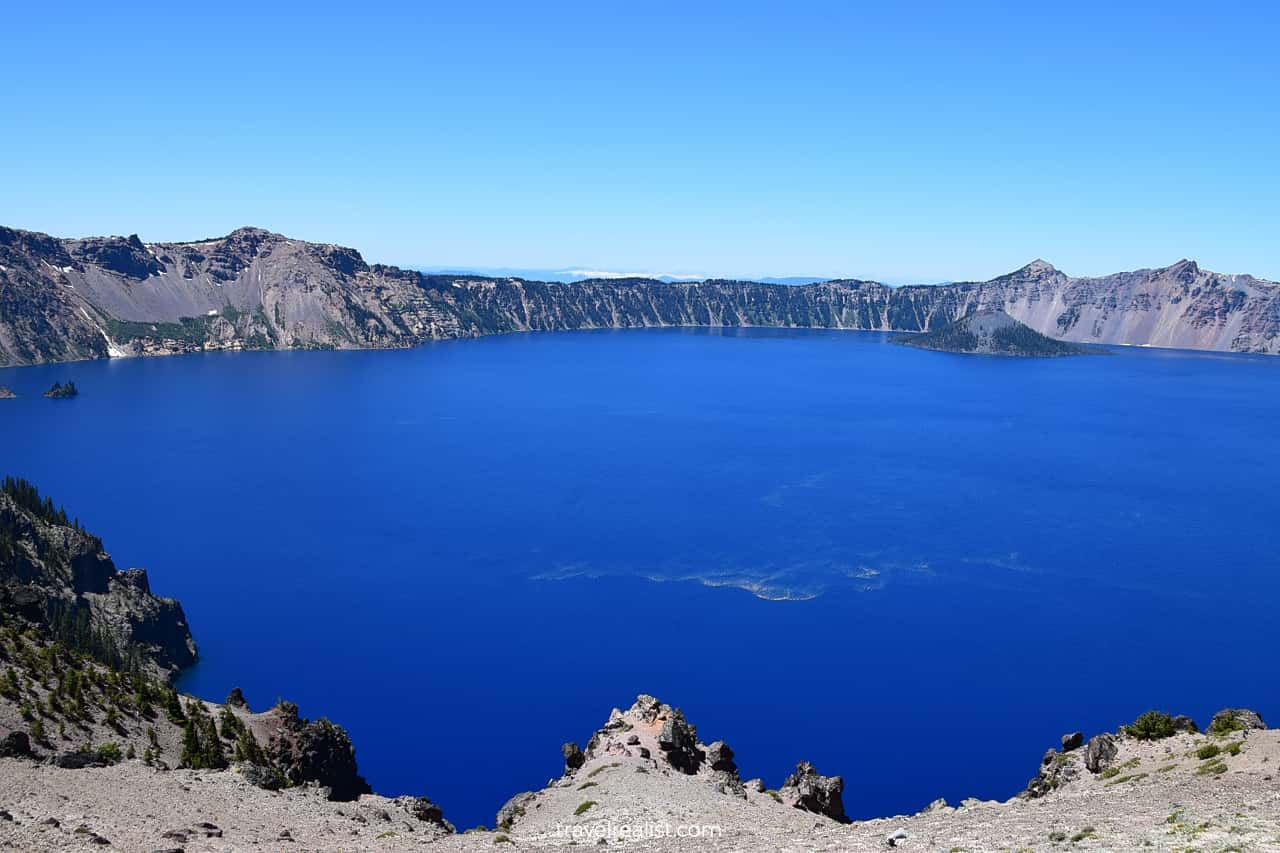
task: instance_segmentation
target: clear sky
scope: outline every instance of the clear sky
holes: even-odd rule
[[[1095,274],[1192,258],[1208,268],[1280,279],[1280,15],[1274,4],[1081,2],[1048,4],[785,2],[367,3],[321,4],[163,3],[17,3],[6,6],[0,59],[0,223],[68,236],[136,232],[149,241],[193,239],[252,223],[294,236],[357,246],[369,260],[416,266],[563,267],[736,275],[857,275],[895,282],[987,278],[1042,256],[1071,274]]]

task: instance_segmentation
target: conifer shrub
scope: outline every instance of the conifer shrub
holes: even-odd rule
[[[1170,737],[1177,733],[1173,719],[1169,714],[1153,710],[1149,710],[1138,717],[1134,722],[1125,727],[1125,732],[1136,739],[1143,740],[1156,740]]]
[[[1244,726],[1236,717],[1234,711],[1229,711],[1217,716],[1211,724],[1209,729],[1210,733],[1217,735],[1224,735],[1243,730]]]

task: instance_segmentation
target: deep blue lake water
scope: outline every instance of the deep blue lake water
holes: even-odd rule
[[[434,344],[413,351],[225,354],[0,370],[22,399],[0,402],[3,471],[30,478],[100,535],[120,566],[148,566],[155,591],[182,599],[203,658],[182,686],[217,701],[238,684],[257,709],[285,696],[351,730],[361,767],[378,792],[428,794],[461,826],[488,823],[507,796],[558,775],[562,740],[584,742],[610,711],[645,691],[684,708],[705,740],[727,739],[744,773],[776,786],[799,758],[846,777],[845,803],[854,817],[915,811],[937,797],[1007,797],[1019,790],[1063,731],[1112,729],[1151,706],[1206,718],[1220,706],[1245,705],[1280,718],[1276,672],[1280,483],[1280,360],[1141,350],[1070,360],[1006,360],[945,355],[888,345],[880,334],[830,332],[665,330],[526,335]],[[44,401],[38,392],[69,378],[83,390],[75,401]]]

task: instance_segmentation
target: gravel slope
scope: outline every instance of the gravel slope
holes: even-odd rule
[[[845,824],[785,805],[748,781],[745,796],[723,791],[705,774],[687,775],[666,765],[662,755],[619,754],[597,745],[583,765],[530,797],[509,831],[448,835],[436,825],[412,816],[412,800],[365,796],[352,803],[327,802],[314,788],[269,792],[252,786],[235,772],[159,771],[132,760],[113,767],[69,770],[13,759],[0,759],[0,810],[0,848],[29,851],[105,848],[132,851],[181,850],[190,851],[289,850],[325,851],[429,849],[443,851],[474,851],[526,847],[617,846],[648,850],[781,851],[885,850],[896,832],[895,849],[958,851],[1150,850],[1159,851],[1280,851],[1280,784],[1274,775],[1280,760],[1280,731],[1266,730],[1217,737],[1183,734],[1153,743],[1119,738],[1119,752],[1102,774],[1079,771],[1044,798],[1003,803],[968,801],[956,808],[937,804],[921,814]],[[1224,749],[1215,759],[1201,759],[1196,750],[1210,743]],[[1065,754],[1066,763],[1080,761],[1081,749]],[[680,827],[692,827],[692,837],[674,837]],[[647,831],[648,837],[627,838],[625,833]]]

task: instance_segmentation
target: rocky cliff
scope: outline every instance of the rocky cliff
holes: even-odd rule
[[[238,689],[221,706],[177,693],[169,684],[178,673],[196,662],[196,648],[179,602],[153,595],[143,569],[117,570],[100,541],[26,481],[7,477],[0,485],[0,754],[45,761],[65,769],[111,766],[127,758],[157,769],[223,770],[235,764],[251,783],[270,790],[302,786],[321,789],[327,799],[350,801],[371,791],[357,768],[354,748],[344,729],[326,719],[308,720],[299,715],[297,706],[283,700],[264,712],[254,713]]]
[[[71,239],[0,227],[0,365],[209,350],[406,347],[430,340],[522,331],[659,326],[769,326],[925,332],[980,310],[999,309],[1043,334],[1067,341],[1266,353],[1280,351],[1280,285],[1254,278],[1203,271],[1194,262],[1097,278],[1071,278],[1041,260],[989,282],[893,288],[875,282],[842,280],[799,286],[718,280],[678,284],[647,279],[599,280],[565,283],[458,275],[430,275],[366,262],[355,249],[300,241],[255,228],[242,228],[224,237],[185,243],[145,244],[137,236]]]
[[[8,622],[27,626],[116,668],[137,670],[168,681],[196,661],[196,648],[179,602],[153,595],[144,569],[118,570],[99,541],[25,481],[7,478],[0,487],[0,614]]]

